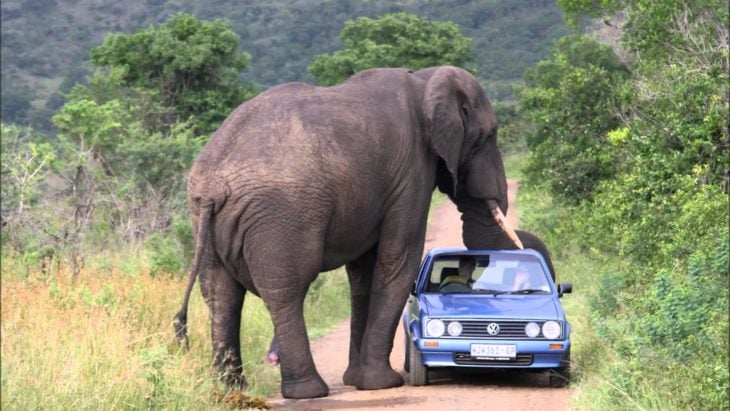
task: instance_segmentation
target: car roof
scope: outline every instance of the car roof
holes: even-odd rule
[[[539,258],[544,259],[541,253],[533,249],[511,250],[471,250],[464,247],[436,247],[429,250],[426,257],[433,257],[443,255],[450,255],[454,254],[463,255],[478,255],[501,254],[531,255]]]

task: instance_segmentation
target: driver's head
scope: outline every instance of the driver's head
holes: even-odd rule
[[[467,278],[471,278],[471,275],[474,270],[476,266],[476,258],[473,256],[461,256],[459,263],[459,274]]]

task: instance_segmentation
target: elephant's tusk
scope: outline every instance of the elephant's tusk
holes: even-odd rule
[[[495,200],[487,200],[486,202],[488,207],[492,213],[493,217],[500,227],[503,230],[518,249],[524,249],[523,245],[520,240],[516,233],[513,229],[509,224],[506,218],[502,212],[498,204]]]

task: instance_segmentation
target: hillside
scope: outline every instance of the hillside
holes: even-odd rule
[[[306,70],[315,55],[332,52],[340,48],[339,34],[346,20],[364,16],[377,17],[386,13],[404,11],[437,20],[449,20],[459,24],[464,34],[472,39],[477,75],[486,85],[493,98],[505,100],[513,98],[512,83],[520,79],[524,70],[547,55],[554,40],[567,32],[555,0],[536,0],[513,2],[494,0],[437,0],[425,2],[410,0],[272,0],[267,2],[220,0],[128,0],[122,3],[108,0],[7,0],[2,3],[2,121],[32,124],[41,129],[50,129],[48,119],[63,102],[62,95],[89,73],[85,62],[90,48],[100,43],[109,32],[132,32],[161,22],[177,12],[189,12],[202,19],[228,18],[241,39],[241,49],[252,54],[252,66],[242,79],[266,86],[294,80],[313,81]]]

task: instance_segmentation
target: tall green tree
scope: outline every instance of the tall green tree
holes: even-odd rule
[[[464,37],[456,23],[433,21],[414,15],[405,13],[387,14],[379,19],[363,17],[356,20],[348,20],[340,34],[344,49],[331,54],[322,54],[315,57],[308,70],[320,85],[331,85],[339,83],[361,70],[374,67],[407,67],[415,70],[427,67],[441,65],[453,65],[467,68],[474,58],[471,48],[471,40]]]
[[[598,43],[588,36],[567,36],[558,41],[554,49],[552,59],[541,62],[525,73],[525,87],[519,99],[520,109],[532,125],[530,134],[526,136],[528,146],[532,151],[526,175],[533,181],[544,183],[557,198],[575,203],[591,197],[595,188],[600,182],[613,176],[616,170],[613,147],[608,144],[607,133],[619,127],[625,114],[623,91],[629,72],[609,47]]]
[[[201,21],[189,14],[177,14],[160,25],[130,34],[113,34],[106,37],[104,43],[91,51],[91,63],[97,67],[120,68],[124,70],[122,77],[123,85],[155,92],[165,106],[174,108],[174,116],[168,122],[167,126],[177,121],[192,120],[202,134],[212,133],[234,108],[255,94],[254,88],[241,82],[238,75],[250,65],[250,55],[239,51],[240,37],[232,30],[229,22],[223,20]]]

